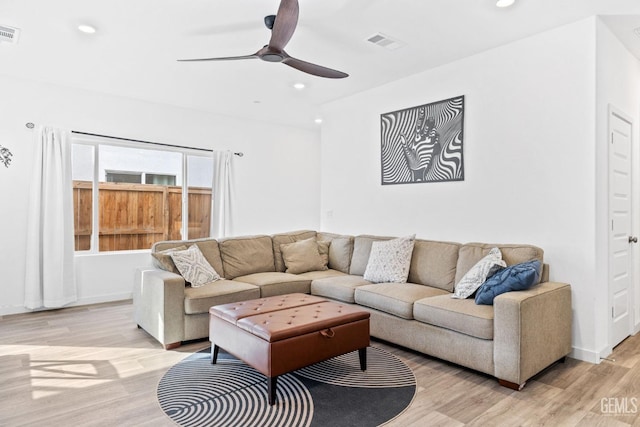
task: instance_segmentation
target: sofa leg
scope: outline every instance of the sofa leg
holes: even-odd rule
[[[560,363],[565,363],[566,361],[566,356],[563,357],[557,361]]]
[[[171,350],[177,348],[181,346],[181,342],[174,342],[176,343],[165,344],[164,347],[165,350]]]
[[[500,379],[498,379],[499,384],[504,387],[514,390],[519,391],[525,386],[526,382],[521,384],[519,384]]]

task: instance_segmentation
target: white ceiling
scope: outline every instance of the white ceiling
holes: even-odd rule
[[[278,0],[0,0],[0,24],[21,28],[19,44],[0,43],[0,73],[138,99],[271,122],[310,128],[324,103],[559,26],[595,15],[611,15],[602,18],[640,59],[640,38],[632,31],[640,26],[640,0],[519,0],[512,8],[498,9],[493,0],[300,0],[299,25],[286,51],[292,56],[349,73],[350,77],[339,80],[325,79],[308,75],[281,64],[267,63],[256,59],[247,61],[178,63],[175,59],[252,54],[268,42],[271,33],[263,26],[263,16],[277,12]],[[364,40],[378,31],[407,43],[403,48],[391,52]],[[90,23],[99,30],[94,36],[83,34],[75,30],[79,23]],[[308,86],[302,91],[293,89],[293,82],[303,82]]]

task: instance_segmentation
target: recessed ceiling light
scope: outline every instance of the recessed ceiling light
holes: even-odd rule
[[[498,7],[503,8],[508,7],[514,4],[515,0],[497,0],[496,5]]]
[[[88,34],[92,34],[96,33],[96,28],[90,25],[84,24],[82,24],[78,26],[78,30],[84,33]]]
[[[323,122],[322,118],[317,118],[313,121],[317,124],[321,124]]]
[[[305,88],[305,84],[300,82],[293,84],[294,89],[301,90]]]

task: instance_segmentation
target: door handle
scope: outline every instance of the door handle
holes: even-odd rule
[[[638,242],[638,238],[635,236],[629,236],[628,238],[628,242],[631,243],[636,243]]]

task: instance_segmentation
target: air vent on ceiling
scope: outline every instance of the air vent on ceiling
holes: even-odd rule
[[[406,45],[406,43],[394,38],[393,38],[381,33],[377,33],[365,39],[369,42],[389,50],[395,50],[400,48]]]
[[[4,42],[13,44],[17,44],[20,31],[19,29],[7,26],[0,25],[0,42]]]

